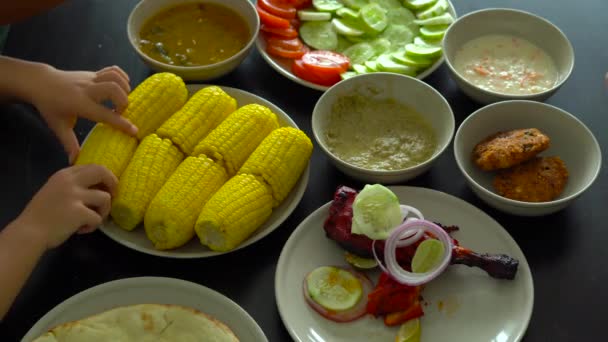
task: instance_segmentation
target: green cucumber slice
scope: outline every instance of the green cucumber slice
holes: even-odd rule
[[[299,32],[301,38],[306,44],[315,49],[322,50],[335,50],[338,43],[338,37],[336,32],[333,28],[332,22],[327,21],[310,21],[302,23]]]
[[[383,38],[379,38],[370,42],[370,44],[374,52],[374,56],[378,56],[386,53],[390,51],[392,46],[390,41],[387,39]]]
[[[361,64],[354,64],[353,63],[352,68],[357,74],[363,74],[369,72],[366,66]]]
[[[450,13],[444,13],[444,14],[426,19],[416,20],[415,19],[414,23],[423,26],[448,25],[454,22],[454,19]]]
[[[378,67],[377,62],[373,61],[366,61],[364,64],[368,70],[374,71],[378,71]]]
[[[414,34],[411,29],[404,25],[389,25],[378,37],[386,39],[391,43],[391,50],[394,51],[404,48],[406,44],[412,43],[414,38]]]
[[[359,21],[360,19],[359,12],[349,8],[345,7],[341,8],[336,11],[336,14],[345,20],[352,21]]]
[[[363,293],[363,288],[361,282],[354,275],[347,271],[336,267],[326,266],[321,266],[309,273],[306,277],[307,286],[310,297],[317,303],[328,310],[339,311],[347,310],[352,308],[361,300]]]
[[[364,36],[344,36],[347,40],[354,44],[366,42],[369,42],[372,38],[366,35],[362,35]]]
[[[384,71],[391,72],[413,76],[416,74],[416,68],[394,62],[391,57],[391,55],[381,55],[377,60],[379,70]],[[389,235],[388,233],[384,239],[386,239]],[[353,222],[354,224],[354,219]]]
[[[413,33],[417,34],[419,29],[419,25],[415,24],[416,16],[409,10],[405,8],[401,7],[402,8],[393,9],[387,13],[387,17],[389,22],[389,26],[392,25],[404,25],[410,29]]]
[[[387,11],[389,11],[397,8],[401,8],[403,7],[401,3],[397,0],[369,0],[369,2],[373,4],[377,4],[381,7]]]
[[[343,51],[343,54],[350,58],[351,64],[362,64],[366,61],[372,59],[374,56],[374,51],[372,47],[369,43],[364,42],[362,43],[355,44]]]
[[[352,45],[354,44],[347,39],[340,35],[338,35],[338,43],[335,51],[341,53],[346,49]]]
[[[442,48],[438,46],[425,46],[413,44],[407,44],[406,47],[406,54],[413,57],[432,58],[441,56],[442,52]]]
[[[353,254],[348,252],[345,252],[345,260],[350,264],[355,267],[359,269],[370,269],[374,268],[378,266],[378,261],[377,263],[376,259],[371,258],[364,258]]]
[[[358,10],[369,3],[368,2],[367,0],[342,0],[343,3],[348,7],[353,9]]]
[[[418,11],[421,10],[425,9],[433,5],[438,1],[436,0],[404,0],[403,3],[404,6],[410,9]]]
[[[441,40],[433,41],[426,40],[423,38],[419,37],[415,37],[413,43],[416,45],[428,46],[435,47],[441,47]]]
[[[331,18],[331,13],[325,12],[321,12],[309,10],[300,10],[296,13],[298,14],[298,18],[303,21],[329,21]]]
[[[362,21],[368,30],[376,33],[380,33],[387,27],[388,21],[385,10],[377,4],[369,4],[360,9],[360,16]]]
[[[319,11],[328,12],[334,12],[340,8],[344,6],[341,1],[337,0],[313,0],[313,7]]]
[[[365,32],[353,27],[346,24],[340,19],[334,18],[331,22],[336,32],[343,35],[348,36],[361,36],[365,34]]]
[[[439,40],[443,38],[448,27],[448,25],[433,25],[429,26],[424,26],[420,28],[420,34],[424,39],[433,40]]]
[[[417,17],[420,19],[428,19],[432,17],[438,16],[446,12],[449,7],[447,0],[437,0],[437,2],[433,5],[427,9],[419,12],[417,13]]]
[[[358,75],[358,73],[353,71],[349,71],[345,72],[340,75],[342,80],[348,79]]]
[[[416,58],[405,55],[402,51],[391,55],[391,58],[397,63],[409,66],[417,69],[429,67],[433,62],[432,60],[423,58]]]
[[[391,190],[379,184],[367,184],[355,198],[353,205],[353,215],[351,229],[351,233],[365,235],[374,240],[383,240],[389,237],[391,231],[399,225],[403,221],[403,216],[400,207],[399,199]],[[378,68],[385,71],[398,72],[404,70],[405,66],[399,65],[391,61],[389,55],[382,55],[377,59]]]

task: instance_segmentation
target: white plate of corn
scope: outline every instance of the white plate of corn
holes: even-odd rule
[[[285,112],[265,99],[239,89],[207,85],[187,85],[176,75],[169,73],[156,73],[143,82],[129,94],[129,106],[123,114],[140,129],[136,139],[102,124],[97,124],[86,138],[76,164],[96,163],[106,166],[119,178],[118,190],[113,198],[110,218],[99,228],[109,237],[130,248],[153,255],[176,258],[201,258],[227,253],[247,246],[261,239],[280,226],[294,210],[304,194],[309,178],[309,162],[313,147],[310,139]]]

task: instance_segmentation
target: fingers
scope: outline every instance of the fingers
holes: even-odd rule
[[[106,218],[109,215],[111,207],[111,197],[110,193],[102,190],[92,189],[88,189],[84,191],[82,197],[83,203],[88,207],[95,210],[102,218]]]
[[[105,100],[110,100],[114,105],[118,113],[122,113],[126,108],[128,104],[128,94],[121,87],[118,83],[114,82],[103,82],[99,83],[96,83],[90,86],[88,90],[91,97],[97,102],[101,102]]]
[[[79,153],[80,149],[79,143],[75,134],[72,127],[64,125],[50,125],[49,127],[55,134],[64,148],[69,157],[69,163],[72,165]]]
[[[119,67],[115,65],[114,66],[106,67],[98,71],[97,73],[104,73],[110,71],[117,73],[124,79],[128,82],[127,83],[131,80],[130,79],[128,75],[124,70]]]
[[[84,226],[80,228],[79,228],[77,232],[77,234],[87,234],[92,232],[96,230],[97,228],[97,226]]]
[[[82,167],[74,169],[76,181],[78,184],[86,188],[89,188],[96,185],[101,184],[105,186],[111,194],[114,194],[118,183],[118,179],[115,176],[110,170],[103,166],[94,164],[90,164],[88,165],[83,165]]]
[[[97,103],[91,103],[89,109],[84,112],[82,116],[94,121],[106,123],[132,136],[136,135],[138,131],[137,127],[125,118],[121,116],[117,113]]]
[[[125,73],[120,68],[116,67],[109,67],[101,70],[97,72],[94,80],[96,83],[113,82],[118,84],[125,93],[129,93],[131,90],[129,83],[129,80]]]
[[[79,214],[81,218],[81,227],[87,227],[86,231],[90,229],[91,226],[93,230],[103,222],[103,218],[95,211],[87,207],[83,204],[80,210]]]

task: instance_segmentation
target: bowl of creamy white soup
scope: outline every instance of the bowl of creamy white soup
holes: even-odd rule
[[[366,182],[389,184],[401,182],[411,179],[427,171],[450,143],[455,130],[455,125],[453,113],[448,103],[442,95],[432,87],[416,78],[392,73],[370,73],[353,77],[338,83],[324,93],[315,106],[312,117],[312,128],[314,137],[317,143],[337,168],[350,177]]]
[[[452,24],[446,32],[443,43],[445,57],[451,76],[465,94],[479,102],[485,104],[511,99],[544,101],[556,92],[569,77],[574,67],[574,50],[566,35],[557,27],[547,20],[531,13],[510,9],[485,9],[464,15]]]

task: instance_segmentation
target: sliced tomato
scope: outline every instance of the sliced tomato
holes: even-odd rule
[[[310,82],[320,85],[327,86],[331,86],[337,83],[341,80],[340,72],[320,72],[309,68],[305,65],[301,59],[297,59],[299,60],[295,60],[292,66],[292,72],[298,77]]]
[[[260,7],[271,14],[287,19],[292,19],[296,17],[296,10],[295,6],[288,3],[275,0],[258,0],[257,3]]]
[[[290,24],[289,20],[273,15],[261,8],[259,7],[261,6],[256,5],[256,8],[262,23],[273,27],[282,28],[289,28]]]
[[[304,55],[302,59],[306,66],[310,68],[323,70],[332,69],[332,70],[337,68],[340,69],[340,73],[347,71],[350,65],[350,61],[348,57],[344,55],[330,51],[326,51],[318,50],[316,51],[312,51]]]
[[[292,50],[286,49],[280,46],[274,45],[268,43],[266,47],[266,51],[270,54],[274,56],[291,59],[298,59],[302,57],[306,53],[309,51],[309,48],[304,45],[298,50]]]
[[[283,1],[294,6],[298,9],[309,7],[312,5],[312,0],[285,0]]]
[[[300,28],[301,24],[300,20],[296,18],[295,19],[291,19],[290,22],[291,26],[295,29],[296,29],[296,30]]]
[[[294,38],[298,37],[298,32],[295,28],[291,27],[285,28],[279,28],[263,24],[260,26],[260,30],[264,32],[276,35],[281,37],[288,38]]]
[[[288,39],[276,36],[271,36],[266,39],[267,44],[282,48],[287,50],[296,51],[301,50],[304,45],[302,41],[298,38],[294,38]]]

